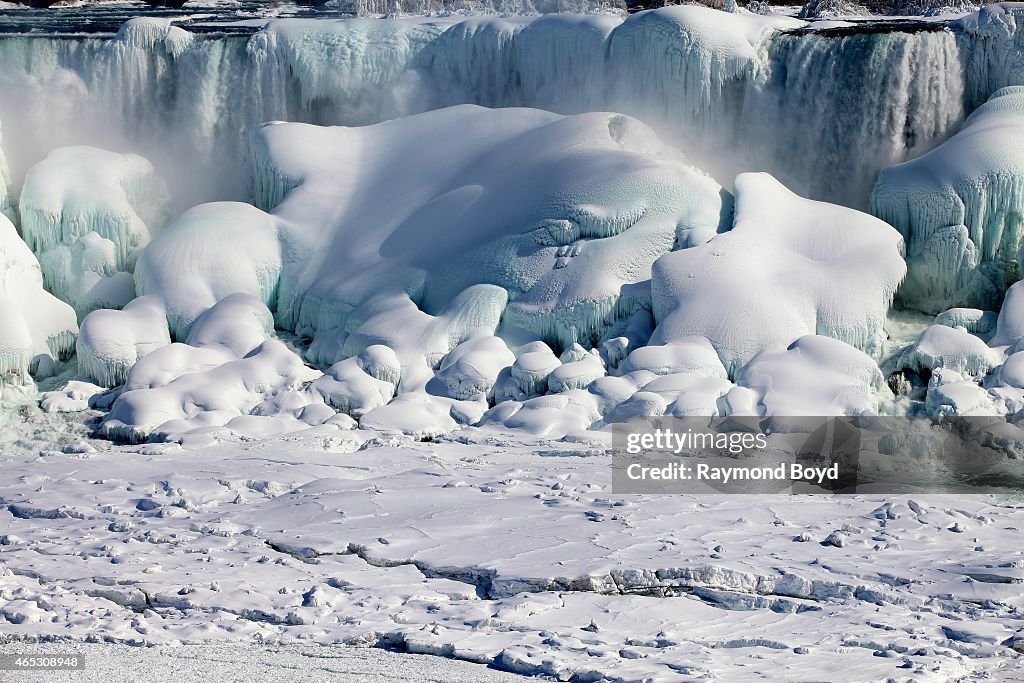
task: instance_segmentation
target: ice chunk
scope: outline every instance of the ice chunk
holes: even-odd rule
[[[78,327],[73,309],[44,290],[42,275],[37,261],[8,218],[0,213],[0,384],[22,384],[29,381],[30,373],[39,376],[50,375],[55,368],[55,362],[65,360],[73,353]]]
[[[1000,363],[1002,355],[994,349],[990,349],[982,340],[960,328],[953,328],[942,325],[931,325],[923,332],[914,343],[901,350],[885,361],[883,368],[887,376],[905,369],[928,377],[936,370],[942,368],[973,378],[982,376]]]
[[[979,309],[961,308],[953,308],[936,315],[935,324],[962,328],[969,332],[976,334],[984,338],[994,332],[997,324],[997,314],[991,311],[984,311]]]
[[[871,353],[878,349],[886,314],[906,267],[901,257],[902,239],[894,229],[873,217],[848,208],[807,200],[794,195],[768,174],[745,174],[736,177],[735,225],[731,231],[719,235],[704,245],[671,253],[654,263],[652,286],[653,310],[658,325],[650,341],[652,345],[671,343],[694,335],[707,337],[730,376],[768,345],[787,345],[807,334],[829,336]]]
[[[164,223],[168,213],[166,192],[149,161],[137,155],[115,153],[92,147],[58,147],[27,172],[19,202],[22,233],[28,245],[39,258],[47,288],[60,298],[73,304],[81,315],[91,307],[119,301],[97,301],[97,296],[88,294],[98,281],[117,272],[132,272],[138,251]]]
[[[193,320],[228,294],[243,292],[256,296],[273,311],[276,304],[276,295],[282,259],[276,220],[248,204],[232,202],[217,202],[194,207],[175,220],[148,245],[139,259],[135,272],[136,287],[142,295],[157,295],[164,301],[171,330],[175,339],[185,340]]]
[[[345,352],[349,354],[364,342],[352,339],[350,317],[358,314],[359,325],[372,328],[376,339],[406,335],[415,310],[437,316],[466,289],[481,284],[495,285],[510,293],[502,322],[563,346],[600,337],[603,330],[649,302],[646,280],[654,260],[674,247],[678,227],[692,226],[713,235],[720,224],[722,189],[707,176],[686,165],[645,126],[628,117],[601,113],[568,117],[527,109],[490,110],[464,105],[360,128],[325,128],[299,124],[268,124],[256,130],[251,155],[255,202],[281,219],[281,241],[290,256],[282,271],[277,318],[281,326],[314,339],[348,329]],[[416,306],[399,317],[365,308],[371,299],[395,307],[401,294]],[[433,162],[445,158],[443,173]]]
[[[98,310],[91,313],[83,320],[76,347],[79,371],[83,376],[93,379],[100,386],[113,387],[124,383],[131,369],[139,359],[161,347],[170,344],[170,338],[166,323],[164,308],[161,301],[154,297],[141,297],[132,301],[122,310]]]
[[[785,347],[778,346],[761,351],[739,374],[736,383],[755,392],[764,415],[772,416],[820,416],[876,414],[878,410],[878,392],[886,391],[882,374],[873,359],[849,345],[828,337],[808,335]]]
[[[897,228],[906,239],[908,274],[898,296],[905,305],[932,314],[958,305],[994,309],[1006,288],[1018,275],[1017,260],[1022,234],[1022,210],[1024,199],[1024,155],[1017,150],[1024,149],[1024,87],[1014,86],[997,91],[964,122],[959,132],[937,148],[913,160],[883,170],[870,199],[873,213]]]
[[[437,378],[443,382],[450,397],[463,400],[488,397],[502,369],[509,367],[516,360],[514,355],[500,338],[492,336],[480,336],[464,342],[453,349],[443,360],[436,374]]]

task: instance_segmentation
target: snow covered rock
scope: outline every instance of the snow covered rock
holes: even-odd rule
[[[828,337],[808,335],[785,347],[768,348],[759,353],[739,374],[736,384],[754,391],[763,414],[770,416],[820,416],[874,414],[878,413],[878,392],[885,391],[883,375],[873,359],[849,345]]]
[[[934,150],[908,162],[884,169],[871,196],[871,212],[897,228],[906,239],[908,274],[898,296],[906,306],[932,314],[958,305],[994,310],[1008,284],[1018,276],[1017,262],[1021,239],[1024,210],[1024,134],[1024,86],[1003,87],[966,119],[959,132]]]
[[[904,370],[908,370],[928,377],[939,368],[959,373],[967,377],[976,378],[984,375],[1000,363],[1001,354],[994,349],[989,348],[982,340],[961,328],[953,328],[942,325],[931,325],[923,332],[915,342],[895,354],[886,361],[884,369],[887,375]]]
[[[263,302],[251,293],[237,292],[222,299],[198,317],[192,325],[185,344],[195,347],[206,347],[216,345],[226,348],[236,357],[243,357],[273,335],[274,327],[272,315]]]
[[[938,314],[935,319],[935,324],[961,328],[968,332],[979,335],[984,338],[994,332],[997,324],[997,314],[991,311],[984,311],[979,309],[961,308],[953,308]]]
[[[500,338],[492,336],[480,336],[466,341],[457,346],[445,357],[436,373],[437,378],[444,383],[449,397],[464,400],[488,397],[502,369],[509,367],[516,360],[514,355]]]
[[[574,389],[557,394],[532,398],[523,402],[509,401],[497,405],[485,414],[479,424],[480,426],[499,425],[507,429],[522,430],[532,434],[556,438],[590,429],[602,417],[598,411],[596,397],[588,392]]]
[[[562,363],[549,374],[547,381],[548,391],[552,393],[557,393],[573,389],[585,389],[594,381],[606,375],[604,364],[599,355],[592,353],[586,353],[577,360],[573,360],[564,353],[561,357]]]
[[[299,124],[268,124],[256,130],[252,148],[254,192],[257,204],[281,219],[280,240],[289,257],[283,266],[276,312],[279,325],[309,337],[333,336],[343,355],[353,351],[352,339],[406,336],[417,310],[435,317],[470,287],[486,284],[507,290],[509,299],[502,322],[563,346],[600,335],[605,328],[650,301],[645,285],[653,261],[673,248],[678,230],[694,228],[709,236],[719,228],[722,200],[718,184],[687,165],[638,121],[610,113],[565,117],[537,110],[458,106],[361,128],[325,128]],[[399,316],[393,315],[403,298],[415,304]],[[443,171],[433,161],[445,158]]]
[[[631,352],[627,358],[620,364],[618,370],[619,374],[626,374],[639,370],[646,370],[658,375],[665,375],[688,372],[695,372],[711,377],[725,378],[727,373],[716,351],[707,338],[699,336],[681,338],[668,344],[641,347]]]
[[[73,353],[78,327],[73,309],[43,289],[43,277],[35,257],[23,241],[7,216],[0,214],[0,384],[22,384],[28,381],[30,373],[39,377],[52,375],[56,361],[66,360]]]
[[[232,202],[216,202],[194,207],[169,224],[144,250],[135,269],[135,283],[140,294],[159,296],[165,303],[169,325],[175,339],[184,340],[193,321],[209,308],[228,295],[237,292],[245,292],[258,298],[273,311],[276,304],[276,293],[282,258],[277,226],[273,218],[248,204]]]
[[[417,439],[430,439],[454,430],[459,426],[452,416],[451,402],[420,392],[401,394],[385,405],[371,409],[360,418],[359,425],[361,429],[388,430],[398,430]]]
[[[1014,284],[1008,289],[997,318],[995,333],[990,341],[991,345],[996,347],[1014,345],[1024,338],[1024,280]]]
[[[357,418],[372,409],[385,404],[395,396],[395,385],[375,378],[364,371],[357,358],[350,358],[332,365],[324,375],[315,380],[311,386],[311,390],[318,392],[327,403],[339,411]]]
[[[548,345],[543,342],[532,342],[521,347],[510,371],[511,376],[520,391],[527,396],[543,394],[547,386],[548,377],[553,370],[560,366],[561,362]]]
[[[98,310],[91,313],[83,320],[76,346],[79,372],[104,387],[114,387],[124,383],[131,369],[139,359],[171,342],[165,318],[163,303],[155,297],[141,297],[131,302],[122,310]]]
[[[697,372],[681,372],[659,376],[641,387],[642,392],[658,394],[667,403],[665,413],[676,417],[699,416],[713,416],[726,414],[722,400],[734,387],[733,383],[724,378],[724,373],[719,376],[711,376]]]
[[[905,271],[900,234],[876,218],[847,208],[799,198],[767,174],[746,173],[736,177],[735,226],[704,245],[670,253],[654,263],[652,285],[653,311],[658,324],[649,344],[662,345],[696,335],[707,338],[731,376],[767,346],[786,345],[805,335],[827,335],[870,353],[878,351],[887,311]]]
[[[27,172],[21,192],[19,204],[22,234],[29,246],[39,258],[47,288],[60,298],[73,304],[81,316],[95,308],[126,303],[135,293],[124,291],[129,280],[123,276],[113,283],[108,280],[119,273],[132,273],[139,250],[165,222],[168,212],[166,191],[149,161],[135,154],[120,154],[92,147],[58,147]]]
[[[304,365],[299,357],[279,341],[270,338],[243,359],[232,360],[205,371],[184,374],[159,387],[124,392],[115,401],[100,427],[99,432],[108,438],[134,442],[144,441],[152,436],[173,438],[202,427],[227,425],[234,418],[249,414],[261,402],[281,392],[299,388],[320,374]]]

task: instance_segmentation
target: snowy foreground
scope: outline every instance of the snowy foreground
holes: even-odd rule
[[[140,644],[214,642],[383,646],[483,663],[509,671],[577,680],[686,680],[708,676],[729,680],[893,680],[1010,679],[1024,675],[1017,653],[1022,578],[1018,496],[614,496],[609,493],[610,467],[601,443],[544,442],[487,430],[463,430],[432,444],[374,433],[325,431],[190,449],[173,444],[118,447],[81,437],[82,426],[33,411],[19,430],[15,456],[3,466],[4,529],[0,586],[4,637],[95,639]],[[59,434],[65,453],[43,450]],[[837,529],[844,540],[821,543]]]

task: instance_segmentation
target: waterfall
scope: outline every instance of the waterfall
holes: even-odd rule
[[[537,18],[463,17],[274,21],[251,35],[188,32],[163,20],[132,20],[114,37],[8,36],[0,38],[0,118],[14,183],[53,146],[84,143],[150,157],[179,197],[182,208],[203,200],[244,198],[242,144],[251,126],[270,119],[339,125],[361,125],[459,103],[539,107],[562,113],[612,109],[642,118],[727,186],[739,170],[770,171],[799,194],[864,207],[879,169],[923,152],[942,141],[995,89],[1020,77],[1015,10],[995,6],[945,28],[811,31],[795,20],[724,13],[689,5],[641,13],[623,20],[611,15],[548,15]]]

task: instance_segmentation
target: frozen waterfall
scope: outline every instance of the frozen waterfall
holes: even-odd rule
[[[741,170],[767,170],[802,195],[864,207],[877,171],[937,145],[995,89],[1024,79],[1013,63],[1019,8],[997,6],[950,25],[884,30],[812,29],[797,20],[724,13],[692,5],[640,13],[623,20],[613,15],[549,15],[533,18],[472,17],[274,21],[252,34],[190,33],[163,20],[132,20],[113,37],[9,36],[0,41],[0,114],[14,183],[54,146],[84,144],[143,154],[168,179],[183,208],[202,200],[242,198],[244,134],[255,124],[274,119],[337,125],[362,125],[460,103],[539,107],[565,114],[597,110],[623,111],[654,126],[664,139],[680,144],[694,163],[726,183]]]

